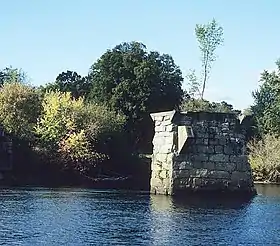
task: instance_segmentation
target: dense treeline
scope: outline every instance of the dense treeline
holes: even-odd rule
[[[276,70],[269,72],[265,70],[261,75],[260,86],[257,90],[253,92],[254,103],[250,109],[255,119],[255,139],[249,143],[250,155],[249,154],[250,161],[254,174],[256,180],[275,182],[280,182],[280,155],[279,151],[280,141],[280,72],[280,61],[275,62],[277,66]]]
[[[88,75],[84,77],[73,71],[66,71],[59,74],[55,81],[44,86],[36,87],[29,84],[23,71],[12,68],[6,68],[0,71],[0,121],[7,133],[13,138],[15,162],[14,171],[18,176],[37,176],[41,174],[45,176],[50,172],[49,178],[53,179],[52,172],[62,172],[73,175],[92,178],[102,175],[132,175],[139,172],[139,153],[148,153],[152,151],[151,140],[153,133],[153,126],[148,113],[156,111],[178,109],[183,98],[183,92],[180,86],[183,80],[181,71],[170,55],[147,51],[146,47],[142,43],[133,42],[121,44],[112,49],[107,51],[90,67]]]
[[[14,174],[17,179],[30,180],[37,180],[52,183],[56,182],[63,183],[63,179],[76,180],[92,179],[96,177],[117,175],[122,176],[138,176],[142,173],[149,173],[147,165],[143,168],[139,156],[152,153],[153,124],[149,115],[152,112],[171,110],[221,112],[240,114],[241,112],[226,102],[210,102],[204,99],[205,85],[209,78],[211,66],[216,59],[215,50],[222,42],[223,29],[214,20],[207,25],[198,25],[195,30],[202,56],[202,62],[203,76],[199,79],[192,70],[187,77],[189,87],[186,91],[182,89],[183,78],[181,70],[175,63],[171,56],[154,51],[148,51],[144,44],[136,42],[122,43],[104,53],[95,63],[90,66],[88,74],[84,77],[73,71],[62,71],[53,82],[37,87],[30,84],[23,70],[10,67],[0,71],[0,121],[5,130],[13,139],[14,147]],[[243,112],[247,115],[251,115],[254,123],[249,145],[250,159],[256,179],[275,181],[279,180],[280,165],[278,151],[280,127],[280,62],[277,62],[278,69],[270,73],[266,71],[262,74],[260,88],[253,93],[254,105]]]

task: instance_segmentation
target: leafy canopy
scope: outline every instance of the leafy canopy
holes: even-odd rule
[[[276,62],[277,66],[277,69],[271,72],[265,71],[261,74],[260,82],[261,82],[259,89],[253,92],[254,103],[251,109],[255,117],[257,123],[259,134],[265,134],[270,133],[278,135],[280,134],[280,66],[279,62]]]
[[[216,49],[223,44],[224,39],[223,38],[223,28],[217,23],[214,18],[212,21],[206,24],[197,24],[195,28],[195,33],[197,40],[199,44],[199,48],[201,55],[201,76],[196,76],[195,70],[191,70],[187,77],[188,81],[189,79],[190,90],[189,92],[191,96],[200,96],[203,100],[207,81],[208,81],[212,66],[217,57],[216,53]]]
[[[2,85],[5,83],[12,83],[16,82],[21,83],[26,83],[27,81],[27,77],[25,73],[20,69],[10,67],[6,67],[6,68],[1,70],[0,73],[0,85]]]
[[[112,108],[121,110],[130,119],[138,119],[143,113],[173,109],[179,106],[183,93],[181,88],[182,78],[181,72],[179,68],[174,62],[171,56],[165,54],[161,55],[157,52],[148,52],[145,45],[137,42],[123,43],[108,51],[100,57],[100,59],[90,68],[89,79],[92,84],[90,96],[91,100],[107,104]]]
[[[26,85],[16,82],[12,82],[3,84],[0,90],[0,121],[3,126],[7,132],[13,134],[21,139],[30,140],[34,139],[34,127],[36,123],[38,117],[40,113],[41,106],[41,102],[38,94],[36,90],[30,86]]]
[[[79,124],[82,120],[83,102],[82,98],[76,100],[71,98],[70,92],[66,93],[58,92],[47,92],[44,97],[42,105],[42,114],[38,121],[36,128],[36,132],[40,138],[42,143],[49,149],[55,149],[59,144],[60,140],[64,137],[69,133],[73,132],[78,129]]]
[[[43,91],[54,91],[58,90],[62,92],[70,92],[73,97],[77,99],[78,97],[85,96],[88,94],[90,85],[89,84],[86,77],[83,77],[76,72],[67,70],[66,72],[63,72],[59,74],[56,78],[55,82],[47,84],[47,85],[42,88]]]
[[[85,103],[83,96],[77,99],[72,97],[70,92],[65,92],[67,93],[50,91],[45,93],[42,105],[42,113],[38,120],[36,128],[36,132],[39,138],[40,146],[48,152],[51,156],[58,157],[62,163],[66,166],[72,165],[76,170],[82,171],[106,158],[104,154],[99,152],[95,145],[99,143],[102,140],[107,139],[115,134],[115,132],[121,131],[123,122],[123,117],[114,113],[103,106]]]
[[[199,111],[210,112],[231,113],[234,113],[238,115],[242,112],[234,109],[232,105],[224,101],[220,102],[210,102],[206,100],[202,99],[186,98],[182,104],[181,106],[181,110],[184,111],[191,111],[195,112]]]

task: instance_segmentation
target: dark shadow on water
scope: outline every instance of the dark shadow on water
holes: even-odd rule
[[[186,207],[205,208],[209,208],[213,209],[217,208],[222,209],[241,209],[249,205],[254,197],[244,196],[240,196],[234,195],[230,196],[216,195],[207,196],[193,195],[194,196],[186,197],[173,197],[173,205],[177,207]]]
[[[157,210],[164,210],[185,209],[189,209],[193,208],[198,209],[225,209],[223,210],[232,209],[242,209],[250,205],[254,197],[247,196],[235,195],[228,196],[230,195],[205,195],[192,194],[184,196],[176,196],[172,197],[161,195],[151,195],[151,206]]]

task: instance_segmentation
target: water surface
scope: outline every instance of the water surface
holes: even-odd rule
[[[38,188],[0,189],[0,245],[280,245],[280,186],[262,185],[257,185],[259,195],[250,201],[240,201],[236,199],[220,199],[216,198],[200,199],[196,198],[190,199],[178,199],[162,196],[152,196],[142,193],[107,191],[99,191],[87,189],[44,189]]]

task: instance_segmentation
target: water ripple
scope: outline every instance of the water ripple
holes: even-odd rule
[[[244,201],[213,199],[180,199],[161,196],[150,196],[146,194],[128,192],[100,191],[85,189],[41,189],[37,188],[5,189],[0,189],[0,245],[118,245],[280,245],[280,187],[258,186],[259,195],[251,201]]]

